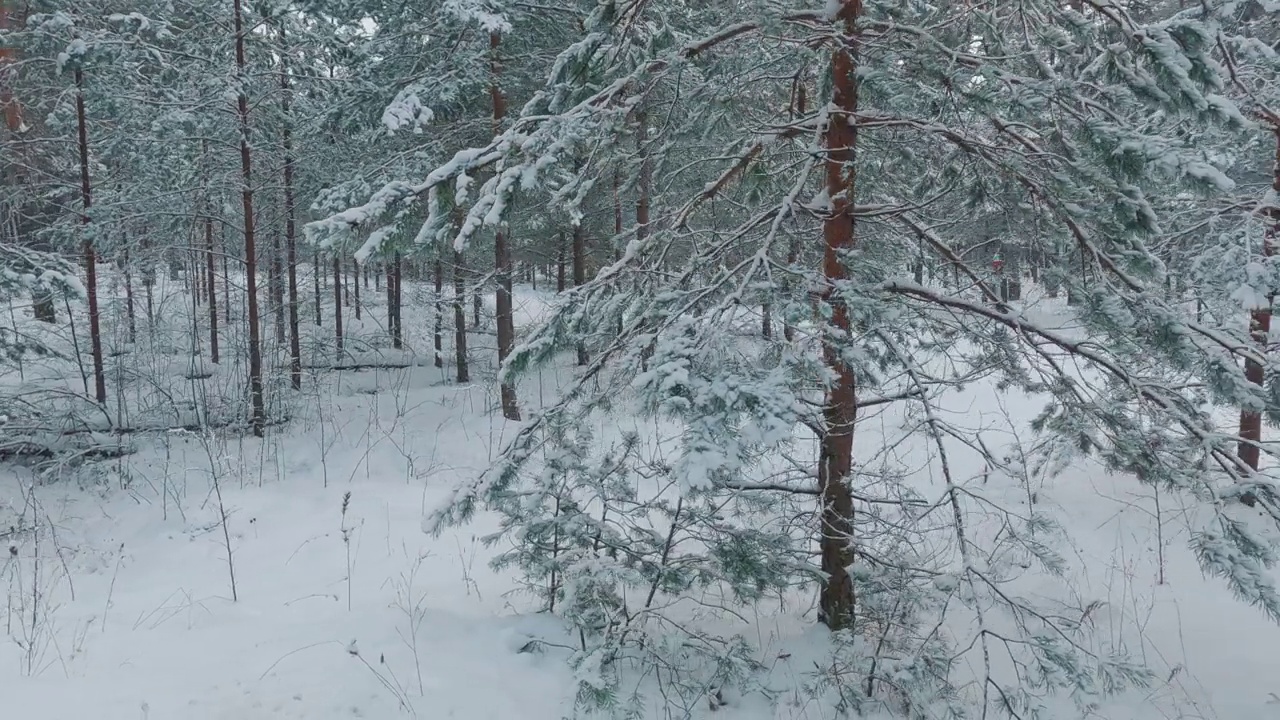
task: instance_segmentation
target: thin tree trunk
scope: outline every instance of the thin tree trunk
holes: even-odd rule
[[[342,264],[336,252],[332,260],[333,292],[335,305],[334,312],[336,359],[341,362],[344,351],[343,322],[343,315],[342,311],[343,301]]]
[[[614,246],[613,259],[617,263],[621,257],[621,250],[617,246],[623,230],[623,217],[620,194],[620,184],[619,171],[615,169],[612,180],[612,184],[614,219]],[[623,332],[623,319],[620,314],[616,326],[616,334],[620,336]]]
[[[126,310],[130,345],[136,343],[136,317],[130,257],[127,238],[125,238],[121,269],[124,279],[126,299]]]
[[[223,294],[224,318],[226,325],[230,326],[232,318],[231,298],[230,289],[230,253],[227,244],[225,230],[223,231],[221,240],[223,284]]]
[[[454,296],[453,300],[455,333],[455,351],[456,379],[459,384],[469,382],[469,374],[467,358],[467,346],[465,300],[465,271],[463,253],[455,249],[453,256],[453,276]]]
[[[361,269],[357,261],[353,258],[352,263],[352,270],[353,274],[352,279],[355,320],[360,321],[362,318],[362,313],[360,289]]]
[[[216,295],[215,256],[212,210],[212,203],[206,203],[207,207],[205,222],[205,247],[207,278],[207,286],[210,327],[210,355],[212,363],[216,364],[220,363],[218,329],[218,311]]]
[[[444,365],[442,353],[443,311],[442,301],[443,283],[443,270],[441,260],[438,254],[434,262],[434,288],[435,292],[434,305],[434,366],[441,369]]]
[[[557,284],[557,293],[563,293],[566,288],[566,237],[563,231],[559,234],[559,241],[557,251],[557,268],[556,272]]]
[[[787,264],[789,269],[795,268],[799,258],[799,247],[800,239],[798,234],[792,236],[788,249]],[[784,339],[789,342],[794,340],[795,334],[795,329],[791,323],[789,314],[784,307],[783,320],[784,325],[783,330]],[[789,272],[787,279],[787,293],[788,305],[794,301],[794,273]]]
[[[322,325],[322,305],[321,276],[323,273],[318,254],[313,254],[313,268],[315,323],[318,327]]]
[[[395,332],[395,286],[394,270],[391,263],[387,263],[385,267],[386,279],[387,328],[389,335],[394,338]]]
[[[402,305],[403,301],[402,287],[403,277],[403,264],[401,254],[397,251],[394,255],[394,294],[393,298],[394,314],[394,323],[392,331],[393,348],[398,349],[403,349]]]
[[[209,296],[209,358],[215,365],[219,363],[218,346],[218,276],[214,272],[214,206],[210,198],[209,186],[201,189],[205,199],[201,203],[205,211],[205,263],[206,275],[205,282],[207,282],[206,291]],[[209,140],[201,141],[201,155],[205,162],[206,168],[209,163]],[[223,273],[228,272],[224,265]],[[223,297],[223,302],[227,301],[227,297]]]
[[[245,278],[248,333],[249,377],[253,433],[262,438],[265,426],[265,410],[257,286],[257,268],[252,179],[252,155],[249,140],[249,109],[246,85],[245,29],[243,23],[241,0],[233,0],[237,82],[237,110],[239,122],[245,259]]]
[[[149,240],[145,232],[139,238],[139,245],[143,255],[141,266],[148,324],[151,328],[154,324],[154,308],[153,287],[155,283],[155,271],[152,259],[150,255]]]
[[[850,277],[841,257],[857,245],[854,211],[856,183],[856,147],[859,136],[853,118],[858,109],[856,22],[862,11],[862,0],[842,0],[836,19],[841,26],[831,63],[832,106],[839,111],[829,114],[824,140],[826,151],[826,191],[831,200],[831,212],[823,224],[824,253],[822,298],[832,313],[823,333],[823,358],[833,377],[825,393],[823,433],[820,438],[818,483],[821,494],[821,568],[825,576],[820,602],[823,620],[833,631],[848,627],[853,620],[855,597],[848,569],[854,558],[852,542],[853,508],[851,493],[854,424],[857,410],[856,379],[853,370],[845,365],[841,351],[852,335],[849,310],[835,288]]]
[[[93,362],[95,397],[99,404],[106,403],[106,390],[98,298],[96,263],[96,253],[92,237],[90,210],[92,206],[87,133],[87,124],[84,98],[83,77],[81,69],[77,66],[75,71],[77,127],[82,203],[82,222],[84,230],[83,249],[87,280],[86,286],[90,326],[91,351]]]
[[[339,272],[334,277],[335,284],[341,287],[344,304],[347,308],[351,307],[352,299],[351,289],[346,276],[348,271],[341,264],[339,260]]]
[[[295,390],[301,390],[301,364],[299,318],[299,300],[297,272],[296,210],[293,184],[294,166],[292,139],[291,91],[289,77],[288,48],[282,23],[281,28],[281,43],[284,48],[282,55],[281,81],[283,122],[282,127],[283,172],[285,211],[286,257],[288,280],[290,367],[291,386]],[[319,323],[319,310],[317,302],[317,326]]]
[[[574,227],[572,237],[572,271],[574,287],[582,287],[585,283],[586,277],[586,231],[579,222]],[[584,342],[578,341],[576,349],[577,363],[580,367],[587,365],[589,361],[589,356]]]
[[[637,108],[636,114],[637,128],[637,152],[640,157],[638,192],[636,200],[636,241],[641,244],[649,235],[650,211],[652,185],[652,161],[647,140],[648,136],[647,114],[643,108],[643,102]],[[648,370],[648,361],[656,350],[656,335],[641,352],[642,369]],[[640,293],[640,285],[637,279],[636,291]]]
[[[275,325],[275,339],[278,346],[283,347],[287,341],[285,313],[285,287],[283,261],[283,250],[278,232],[272,232],[272,239],[271,278],[272,278],[271,288]]]
[[[192,294],[195,305],[197,307],[205,302],[205,279],[202,269],[203,265],[200,261],[200,255],[197,249],[196,243],[196,239],[192,238],[189,256],[191,260],[191,264],[189,267],[189,276]]]
[[[1256,472],[1259,468],[1262,421],[1261,411],[1251,408],[1243,408],[1240,413],[1239,428],[1240,441],[1237,448],[1238,457]],[[1267,354],[1274,296],[1267,294],[1265,306],[1252,310],[1250,317],[1250,334],[1260,353]],[[1265,233],[1262,252],[1265,259],[1277,255],[1280,229],[1280,210],[1268,207],[1268,214],[1272,223]],[[1260,387],[1264,387],[1266,377],[1264,365],[1246,357],[1245,366],[1246,380]],[[1273,191],[1280,194],[1280,128],[1273,128],[1276,146],[1273,168]]]

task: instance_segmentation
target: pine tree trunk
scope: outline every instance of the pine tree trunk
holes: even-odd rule
[[[229,270],[230,266],[230,253],[227,244],[225,230],[223,231],[221,241],[223,285],[223,291],[224,321],[227,326],[231,326],[232,315],[230,287],[230,274]]]
[[[249,113],[248,98],[245,90],[247,81],[245,46],[245,32],[243,22],[241,0],[233,0],[237,81],[237,111],[239,123],[245,260],[245,277],[248,335],[249,377],[253,432],[256,437],[263,437],[265,425],[265,409],[261,351],[260,324],[257,290],[257,263],[252,181],[252,155],[249,140]]]
[[[1259,469],[1262,420],[1261,411],[1250,408],[1240,410],[1239,435],[1241,439],[1237,448],[1238,457],[1253,470]],[[1269,292],[1266,298],[1266,306],[1252,310],[1250,317],[1250,334],[1260,353],[1267,354],[1274,296]],[[1265,233],[1262,252],[1264,258],[1268,259],[1276,255],[1280,241],[1280,210],[1268,207],[1267,212],[1272,223]],[[1265,365],[1254,360],[1246,358],[1245,365],[1246,380],[1262,388],[1266,382]],[[1280,193],[1280,128],[1273,128],[1276,145],[1273,167],[1273,179],[1272,188],[1275,193]]]
[[[347,277],[347,269],[343,266],[339,260],[338,272],[335,273],[334,278],[335,284],[341,287],[344,306],[350,308],[352,303],[351,289]]]
[[[285,211],[286,260],[288,279],[290,369],[291,386],[295,390],[301,390],[301,364],[299,318],[299,298],[297,278],[297,261],[296,212],[293,183],[294,163],[292,140],[291,90],[289,80],[288,49],[282,24],[281,29],[281,43],[284,47],[281,73],[282,111],[284,120],[282,128],[283,172]],[[317,326],[319,323],[319,309],[317,305]]]
[[[800,241],[799,236],[793,234],[788,247],[787,264],[788,268],[796,268],[799,259]],[[785,340],[789,342],[794,340],[795,334],[795,329],[791,323],[790,317],[784,307],[783,320],[783,335]],[[787,277],[787,293],[788,303],[793,302],[795,298],[794,275],[789,273]]]
[[[857,410],[856,381],[853,370],[844,364],[840,350],[852,337],[849,310],[835,288],[850,277],[841,256],[856,247],[854,208],[856,184],[856,148],[859,136],[853,119],[859,107],[856,73],[856,22],[862,11],[862,0],[842,0],[836,18],[841,25],[831,63],[832,107],[840,111],[830,113],[824,139],[826,151],[826,191],[831,200],[831,213],[823,222],[824,253],[822,298],[831,311],[829,324],[824,328],[823,359],[834,378],[826,390],[818,467],[818,483],[821,494],[821,568],[825,576],[820,602],[822,620],[834,631],[851,626],[855,602],[849,567],[853,561],[853,507],[851,491],[854,424]]]
[[[453,277],[454,295],[453,299],[454,319],[456,379],[459,384],[469,382],[469,374],[467,358],[467,346],[465,300],[465,272],[462,251],[454,250]]]
[[[205,249],[207,277],[207,286],[210,328],[210,355],[212,363],[216,364],[220,363],[218,329],[218,311],[216,291],[215,255],[212,209],[212,204],[208,203],[205,220]]]
[[[403,296],[402,292],[403,272],[403,263],[401,254],[396,252],[393,259],[394,281],[393,314],[392,340],[394,349],[402,349],[404,344],[403,339],[402,310]]]
[[[144,290],[147,322],[150,329],[154,324],[152,286],[154,282],[154,270],[151,263],[148,238],[143,234],[138,235],[137,245],[140,251],[140,256],[138,267],[140,271],[142,285]]]
[[[323,273],[318,254],[313,254],[313,263],[314,301],[315,323],[318,327],[322,325],[322,303],[321,276]]]
[[[612,180],[612,185],[614,220],[614,245],[613,260],[617,263],[621,258],[621,250],[617,246],[623,231],[623,217],[620,194],[620,184],[619,171],[615,169]],[[617,335],[623,335],[623,318],[619,315],[615,330]]]
[[[344,352],[343,319],[342,309],[343,305],[342,265],[339,258],[335,252],[332,262],[333,292],[335,305],[334,312],[335,342],[336,358],[339,363],[342,361]]]
[[[353,295],[355,319],[359,322],[362,318],[362,312],[360,291],[361,269],[357,261],[353,258],[352,263],[352,275]]]
[[[640,163],[636,204],[636,240],[640,243],[647,239],[649,233],[651,193],[652,189],[652,161],[647,141],[648,136],[647,114],[640,105],[636,111],[637,129],[637,151],[640,157]],[[656,335],[641,352],[642,368],[647,371],[648,361],[656,350]],[[636,292],[643,292],[637,280]]]
[[[563,293],[566,288],[566,236],[562,230],[559,237],[559,241],[557,251],[557,293]]]
[[[191,260],[189,267],[189,275],[192,280],[191,290],[196,308],[205,302],[205,279],[202,269],[203,265],[200,261],[200,255],[197,250],[196,241],[193,237],[191,245],[189,256]]]
[[[96,254],[92,234],[90,211],[92,203],[88,153],[87,128],[82,71],[78,66],[73,73],[77,91],[76,97],[77,128],[82,202],[83,252],[86,269],[86,287],[90,326],[91,349],[93,364],[95,398],[100,405],[106,402],[106,389],[99,310],[96,263]]]
[[[389,263],[385,265],[386,281],[387,330],[394,339],[395,331],[395,282],[393,265]]]
[[[514,347],[515,336],[513,312],[512,258],[506,235],[500,225],[495,235],[495,272],[496,276],[495,311],[498,363],[501,378],[502,366]],[[505,115],[506,102],[498,81],[501,74],[501,67],[498,56],[501,39],[497,32],[490,32],[490,40],[492,83],[490,87],[492,103],[494,132],[496,136],[501,130],[501,123]],[[503,379],[500,383],[500,394],[503,417],[509,420],[520,420],[521,416],[514,384]]]
[[[124,238],[124,247],[121,269],[124,279],[126,298],[126,309],[128,328],[129,344],[135,344],[137,340],[136,323],[136,317],[130,257],[127,238]]]
[[[574,226],[572,237],[572,269],[574,288],[584,286],[586,279],[586,232],[582,225],[579,223]],[[579,341],[576,348],[577,362],[578,366],[586,366],[590,359],[584,342]]]
[[[442,297],[443,289],[443,273],[442,262],[437,253],[434,263],[434,288],[435,292],[434,305],[434,362],[435,367],[440,368],[444,366],[442,351],[443,313]]]
[[[283,261],[283,250],[278,232],[272,232],[271,289],[275,329],[275,340],[278,346],[283,348],[287,341],[285,310],[285,287]]]

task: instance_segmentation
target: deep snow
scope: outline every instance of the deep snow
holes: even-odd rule
[[[519,652],[531,637],[557,634],[555,621],[535,614],[510,577],[492,572],[478,537],[493,528],[491,517],[434,538],[421,532],[422,517],[461,480],[479,474],[514,428],[495,413],[491,338],[473,334],[474,382],[457,387],[422,354],[422,365],[388,371],[326,371],[308,376],[305,397],[290,424],[273,430],[266,440],[186,432],[131,437],[134,453],[38,481],[28,468],[0,465],[0,569],[6,641],[0,648],[0,703],[7,717],[59,720],[434,718],[555,720],[568,714],[575,689],[560,655]],[[1158,521],[1152,492],[1135,481],[1083,463],[1054,478],[1033,478],[1038,509],[1052,511],[1070,533],[1071,587],[1080,598],[1104,603],[1094,622],[1101,639],[1144,657],[1163,682],[1108,709],[1110,718],[1280,719],[1280,629],[1201,574],[1186,547],[1188,522],[1178,498],[1163,497]],[[750,631],[781,700],[774,708],[758,697],[737,698],[708,717],[771,720],[832,718],[834,712],[797,692],[821,653],[822,636],[808,616],[758,614]],[[998,436],[1014,430],[1029,438],[1026,422],[1040,402],[977,384],[947,400],[947,409]],[[970,466],[961,476],[1012,503],[1026,503],[1027,488]],[[543,372],[520,387],[521,399],[536,407],[573,371],[567,366]],[[869,447],[901,431],[902,413],[888,409],[858,439]],[[544,296],[522,287],[519,322],[528,323],[544,308]],[[406,313],[414,346],[425,348],[430,313]],[[1157,523],[1163,532],[1166,584],[1157,585]],[[223,525],[225,511],[238,599],[233,603]],[[376,322],[352,326],[353,335],[376,333]],[[936,491],[937,478],[920,477],[922,492]]]

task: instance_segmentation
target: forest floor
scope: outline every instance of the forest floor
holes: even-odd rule
[[[131,436],[127,455],[49,472],[14,463],[0,465],[0,621],[0,703],[4,716],[37,720],[207,720],[393,718],[484,720],[558,720],[569,713],[575,690],[572,672],[558,655],[521,652],[530,639],[562,632],[548,616],[537,614],[511,574],[488,567],[495,550],[479,542],[496,524],[490,515],[434,538],[422,532],[422,519],[459,482],[482,471],[516,427],[495,412],[491,334],[473,334],[473,383],[451,384],[450,369],[421,365],[389,370],[308,372],[307,387],[289,422],[270,430],[265,439],[180,430]],[[1052,511],[1073,541],[1065,550],[1070,586],[1083,602],[1099,601],[1094,629],[1107,647],[1124,647],[1157,671],[1157,684],[1099,710],[1099,718],[1280,719],[1280,628],[1237,600],[1216,580],[1203,578],[1187,547],[1189,520],[1177,498],[1157,498],[1136,480],[1081,463],[1058,475],[1019,482],[975,467],[959,468],[960,475],[1013,504],[1034,502]],[[821,652],[823,634],[808,615],[793,611],[752,617],[748,628],[777,697],[731,697],[723,709],[696,708],[687,717],[777,720],[835,718],[834,711],[799,692]],[[948,401],[948,410],[999,435],[1031,434],[1027,424],[1042,402],[977,383]],[[531,408],[549,400],[574,370],[565,364],[523,382],[519,396]],[[404,313],[411,346],[429,348],[429,311]],[[531,323],[545,305],[544,294],[519,287],[519,323]],[[876,417],[881,443],[911,421],[892,406]],[[28,366],[22,383],[58,382],[59,373]],[[353,338],[377,334],[377,322],[350,325]],[[185,378],[186,362],[174,360],[168,372]],[[939,480],[925,475],[918,480],[925,491]],[[655,705],[651,718],[672,717]]]

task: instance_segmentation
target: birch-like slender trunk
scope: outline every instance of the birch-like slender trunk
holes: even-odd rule
[[[93,368],[95,399],[100,404],[106,403],[106,389],[98,297],[96,251],[93,239],[93,230],[91,218],[91,186],[86,114],[84,96],[84,83],[82,70],[77,66],[74,71],[74,79],[76,87],[76,107],[82,206],[83,244],[82,248],[86,271],[86,287],[90,326],[90,337]]]

